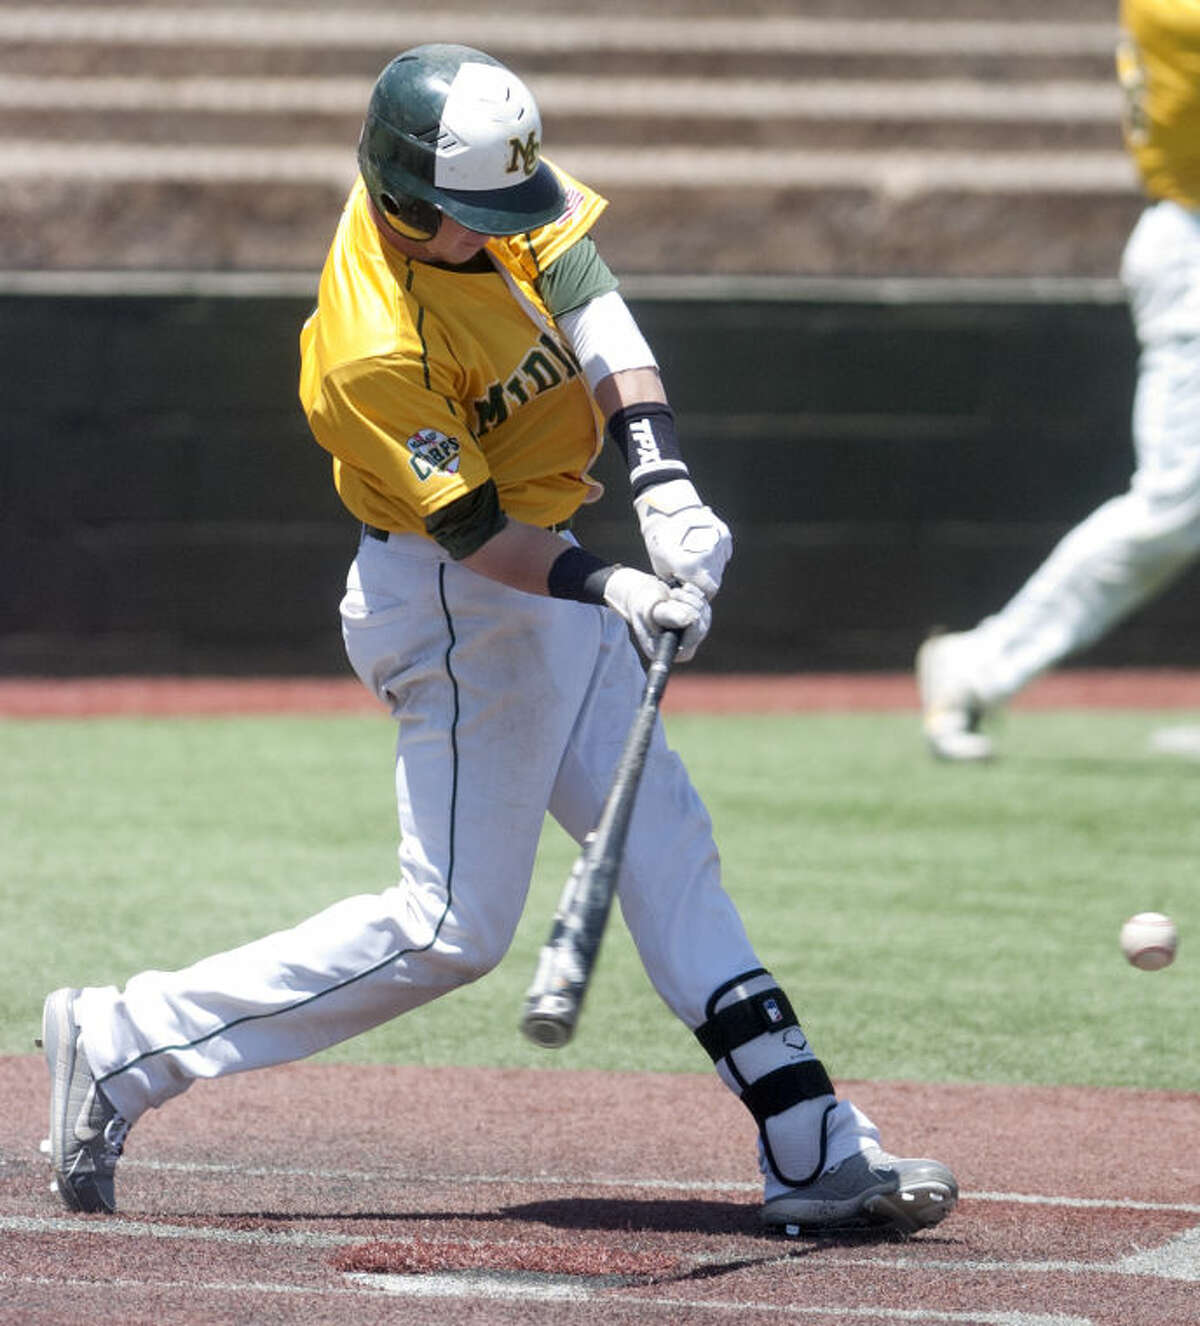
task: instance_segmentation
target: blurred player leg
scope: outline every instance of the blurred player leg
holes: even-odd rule
[[[926,737],[935,754],[951,760],[981,759],[992,753],[990,739],[977,729],[987,711],[1006,702],[1043,672],[1098,641],[1122,620],[1161,593],[1200,553],[1200,280],[1200,218],[1170,203],[1148,209],[1127,244],[1123,268],[1142,352],[1132,420],[1136,468],[1129,491],[1105,503],[1069,532],[1005,607],[970,631],[933,638],[920,649],[917,666]]]

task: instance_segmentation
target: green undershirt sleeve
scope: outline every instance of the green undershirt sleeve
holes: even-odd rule
[[[425,518],[426,531],[456,562],[474,553],[507,524],[507,518],[500,506],[494,480],[488,479],[483,484],[458,498]]]
[[[618,281],[601,257],[592,238],[586,234],[550,264],[534,284],[552,318],[581,307],[599,296],[618,289]]]

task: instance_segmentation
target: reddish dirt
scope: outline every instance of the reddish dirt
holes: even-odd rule
[[[45,1160],[36,1151],[45,1104],[45,1069],[36,1055],[0,1060],[0,1218],[5,1254],[0,1277],[0,1322],[112,1320],[128,1323],[363,1322],[753,1323],[795,1318],[819,1323],[945,1321],[977,1326],[1195,1326],[1200,1220],[1200,1159],[1194,1141],[1197,1098],[1187,1093],[851,1082],[838,1086],[873,1116],[893,1148],[941,1157],[958,1173],[964,1197],[947,1222],[909,1241],[786,1241],[759,1232],[752,1126],[742,1107],[712,1076],[303,1064],[203,1084],[138,1122],[121,1165],[119,1217],[69,1217],[46,1190]]]
[[[284,712],[380,712],[380,706],[354,678],[301,678],[125,677],[99,678],[0,678],[0,717],[76,717],[106,715],[228,714]],[[918,706],[915,685],[910,674],[701,674],[682,671],[673,675],[663,703],[666,711],[739,712],[781,712],[803,710],[913,710]],[[1200,671],[1177,669],[1072,670],[1053,673],[1036,682],[1016,700],[1015,708],[1053,708],[1070,707],[1171,709],[1200,707]]]

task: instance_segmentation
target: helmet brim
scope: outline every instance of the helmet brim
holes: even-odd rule
[[[536,229],[553,221],[562,215],[566,205],[565,194],[554,171],[544,162],[539,163],[533,174],[519,185],[496,190],[469,190],[442,188],[429,190],[427,196],[447,215],[464,227],[478,233],[499,236],[510,236]]]

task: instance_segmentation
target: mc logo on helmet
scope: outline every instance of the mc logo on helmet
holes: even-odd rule
[[[538,164],[540,145],[532,129],[523,144],[518,137],[509,138],[508,145],[511,150],[508,164],[506,168],[507,173],[515,173],[519,168],[526,177],[533,174]]]

